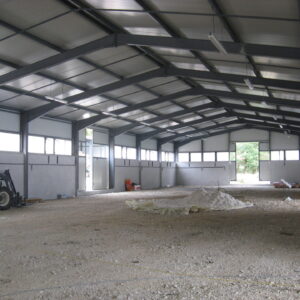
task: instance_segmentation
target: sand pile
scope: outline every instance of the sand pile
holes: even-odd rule
[[[201,189],[194,192],[190,195],[182,198],[177,198],[173,197],[156,199],[158,198],[151,199],[129,200],[126,201],[126,204],[131,208],[138,211],[143,211],[165,215],[172,214],[188,215],[190,213],[194,213],[205,210],[226,210],[239,209],[253,206],[253,204],[249,202],[243,202],[234,198],[230,195],[226,193],[217,190],[213,191],[208,191],[204,189]]]

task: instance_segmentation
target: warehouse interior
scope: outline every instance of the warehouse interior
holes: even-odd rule
[[[1,0],[0,5],[0,171],[9,170],[16,190],[29,204],[23,207],[0,211],[0,267],[0,298],[7,299],[295,299],[300,296],[300,190],[296,187],[300,180],[300,1],[296,0],[189,0],[185,1],[173,0]],[[202,211],[186,215],[163,215],[131,210],[124,202],[134,199],[184,198],[203,188],[214,191],[223,191],[244,202],[250,201],[254,205],[240,210]],[[238,150],[246,144],[255,149],[254,165],[248,175],[249,155],[242,159]],[[140,191],[126,191],[125,180],[130,180]],[[283,189],[275,189],[273,182],[288,182]]]

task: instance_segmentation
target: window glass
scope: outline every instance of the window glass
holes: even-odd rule
[[[270,152],[268,151],[260,151],[260,160],[270,160]]]
[[[167,162],[167,153],[163,151],[161,153],[161,161],[165,162],[166,160]]]
[[[62,139],[55,139],[55,154],[60,155],[71,155],[72,150],[71,141]]]
[[[203,153],[203,161],[208,162],[215,161],[215,152],[207,152]]]
[[[284,160],[284,151],[280,150],[281,151],[271,151],[271,159],[272,161],[277,160]]]
[[[200,152],[192,152],[190,153],[191,157],[191,162],[201,162],[202,160],[202,156]]]
[[[127,148],[127,159],[130,159],[135,160],[136,158],[136,149],[134,148]]]
[[[46,149],[46,154],[54,154],[54,139],[52,138],[46,138],[46,142],[45,147],[46,147],[45,151]]]
[[[189,162],[189,153],[187,152],[180,152],[182,153],[178,153],[178,161],[181,162]]]
[[[28,139],[28,152],[33,153],[40,153],[44,154],[45,152],[45,141],[44,137],[33,136],[29,136]]]
[[[217,161],[229,161],[229,153],[227,152],[217,152]]]
[[[0,151],[12,151],[19,152],[20,150],[20,135],[18,134],[10,133],[0,132]]]
[[[141,149],[141,160],[146,160],[146,150],[145,149]]]
[[[158,157],[158,155],[157,151],[153,150],[151,150],[150,153],[150,160],[153,161],[157,161]]]
[[[299,151],[297,150],[286,150],[286,160],[299,160]]]
[[[170,152],[169,151],[169,156],[168,161],[170,162],[174,162],[174,153]]]
[[[126,159],[127,157],[127,148],[126,147],[122,147],[122,159]]]
[[[122,148],[119,146],[115,146],[115,158],[117,159],[121,159],[122,157]]]

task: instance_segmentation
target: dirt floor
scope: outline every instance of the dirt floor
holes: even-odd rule
[[[202,212],[185,216],[165,216],[133,211],[124,204],[125,199],[153,197],[153,192],[136,192],[116,194],[108,194],[71,199],[47,201],[18,209],[13,209],[0,213],[0,299],[159,299],[300,299],[300,190],[276,190],[270,187],[232,187],[226,190],[241,201],[252,201],[256,206],[239,210]],[[196,188],[174,188],[167,190],[154,192],[158,197],[187,195]],[[287,202],[281,201],[288,196],[298,200]]]

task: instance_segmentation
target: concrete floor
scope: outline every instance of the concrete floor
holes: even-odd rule
[[[110,194],[61,200],[54,200],[0,213],[0,299],[256,299],[300,299],[300,200],[288,203],[281,200],[288,195],[296,199],[300,199],[300,190],[276,190],[270,187],[228,187],[228,192],[242,201],[253,201],[254,207],[233,211],[218,211],[202,212],[185,216],[166,216],[143,213],[130,210],[124,203],[125,199],[153,197],[153,193],[145,192]],[[189,194],[194,188],[178,188],[156,192],[159,197],[176,194],[182,196]]]

